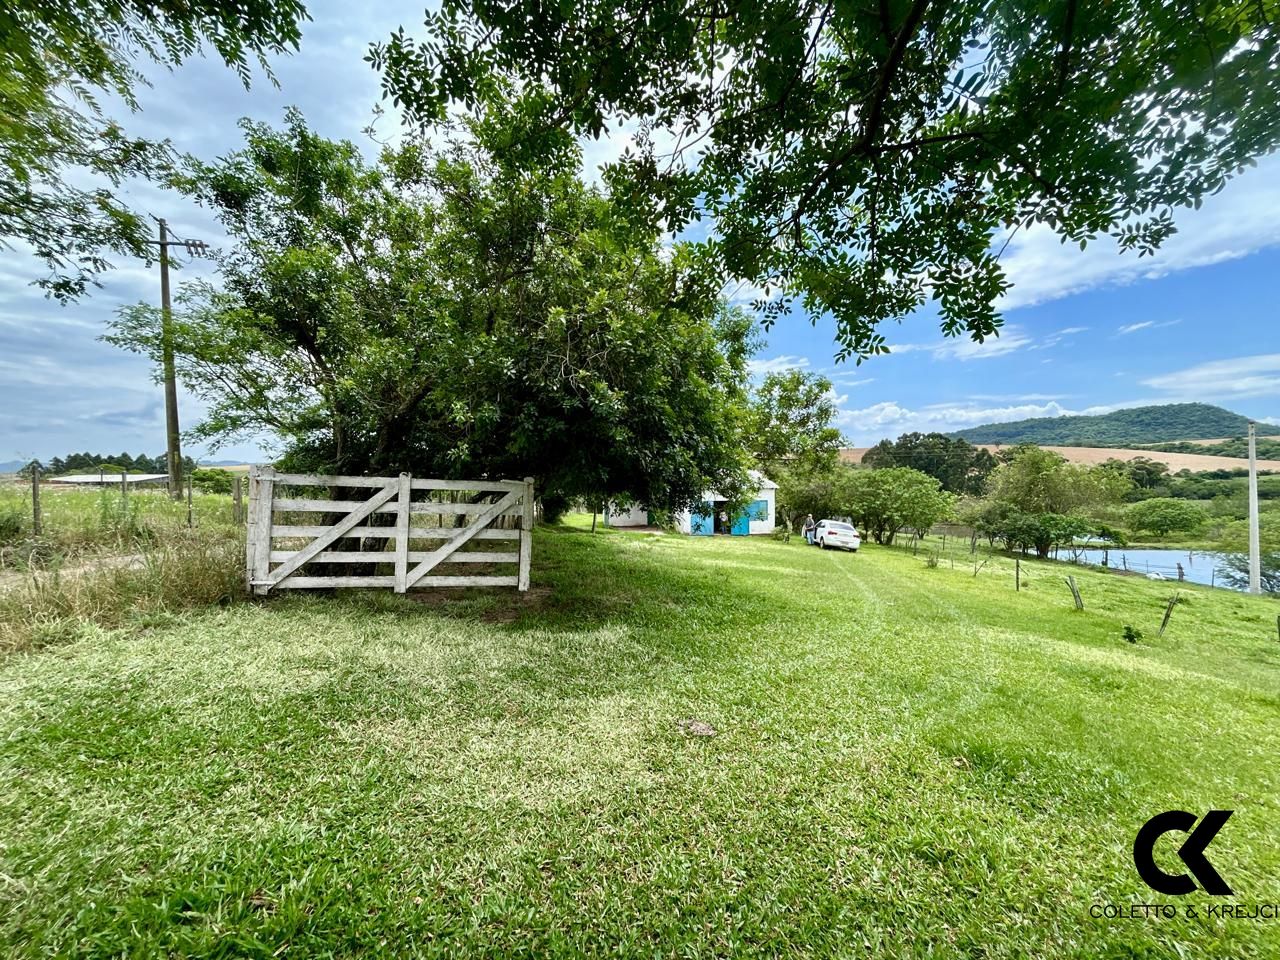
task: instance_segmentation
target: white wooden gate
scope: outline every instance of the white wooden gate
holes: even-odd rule
[[[401,593],[416,587],[477,586],[513,586],[522,591],[529,587],[533,517],[533,481],[413,479],[408,473],[395,478],[286,474],[264,466],[250,468],[246,565],[248,586],[259,596],[280,589],[347,587],[390,587]],[[442,565],[481,564],[515,572],[468,574],[440,571]],[[358,573],[329,576],[313,572],[310,566],[324,564],[357,565]],[[347,497],[368,491],[366,499],[328,499],[329,489],[342,489]],[[499,541],[490,549],[463,549],[480,541]],[[327,496],[305,495],[319,487]]]

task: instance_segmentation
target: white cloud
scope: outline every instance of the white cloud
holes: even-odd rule
[[[1174,213],[1179,232],[1167,240],[1152,258],[1119,253],[1114,242],[1103,236],[1082,251],[1076,246],[1062,243],[1057,235],[1047,227],[1032,227],[1013,236],[1002,262],[1013,287],[997,306],[1005,311],[1049,301],[1097,287],[1123,284],[1160,277],[1172,272],[1238,258],[1280,242],[1280,156],[1271,156],[1227,185],[1221,193],[1206,198],[1200,210],[1180,210]]]
[[[1033,344],[1032,338],[1020,327],[1014,324],[1003,326],[998,336],[989,337],[982,343],[966,338],[950,338],[939,342],[891,344],[887,346],[892,355],[924,350],[930,351],[934,360],[954,360],[965,361],[994,358],[1012,353]]]
[[[840,411],[838,425],[859,445],[869,445],[885,437],[897,436],[905,432],[950,432],[970,426],[991,422],[1005,422],[1032,418],[1105,413],[1124,407],[1141,405],[1144,401],[1136,401],[1074,409],[1064,407],[1054,399],[1043,403],[1025,402],[994,406],[970,402],[932,404],[913,409],[892,401],[878,403],[862,409]]]
[[[1182,322],[1180,319],[1161,322],[1151,321],[1145,321],[1121,326],[1116,333],[1117,337],[1131,334],[1142,330],[1151,329],[1157,329],[1174,326]]]
[[[1148,387],[1187,398],[1231,398],[1280,395],[1280,353],[1205,362],[1182,370],[1143,379],[1142,384]]]
[[[747,362],[748,371],[754,375],[759,375],[790,370],[802,370],[811,366],[808,358],[796,355],[781,355],[773,358],[761,360],[751,360]]]

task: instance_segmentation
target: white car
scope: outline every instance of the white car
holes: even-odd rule
[[[839,548],[855,552],[859,550],[861,541],[858,531],[850,524],[833,520],[822,520],[817,525],[815,532],[815,541],[822,549]]]

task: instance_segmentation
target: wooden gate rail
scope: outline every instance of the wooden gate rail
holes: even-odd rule
[[[416,587],[477,586],[513,586],[524,592],[529,585],[534,507],[533,481],[413,479],[408,473],[395,477],[359,477],[279,473],[267,466],[250,469],[246,573],[247,586],[258,596],[275,590],[340,587],[390,587],[401,593]],[[370,488],[370,496],[365,501],[277,494],[281,487]],[[394,574],[362,573],[327,576],[303,570],[312,564],[392,565]],[[515,564],[516,575],[434,573],[443,564]],[[345,515],[334,523],[276,522],[275,513]],[[463,550],[466,544],[477,541],[519,541],[515,550]],[[431,499],[436,492],[469,493],[479,498],[466,503]],[[393,549],[363,550],[365,539],[395,544]],[[394,515],[394,525],[379,526],[371,520],[377,515]],[[274,544],[274,540],[309,540],[301,548]],[[355,550],[338,545],[343,540],[354,541]],[[425,493],[425,499],[413,500],[416,492]],[[426,547],[412,550],[412,540]],[[518,520],[517,526],[501,525]]]

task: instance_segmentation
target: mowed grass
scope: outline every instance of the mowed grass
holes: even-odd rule
[[[908,552],[868,547],[855,557],[766,540],[585,532],[565,527],[537,532],[532,594],[479,594],[431,604],[388,595],[286,597],[185,615],[157,625],[96,633],[0,662],[0,904],[0,945],[17,956],[690,956],[1273,957],[1280,953],[1280,923],[1204,917],[1210,897],[1164,898],[1142,884],[1130,860],[1134,833],[1151,815],[1171,808],[1236,810],[1208,853],[1242,905],[1280,902],[1280,660],[1275,601],[1189,588],[1164,638],[1155,637],[1172,585],[1076,572],[1088,609],[1076,613],[1058,567],[1028,563],[1029,590],[1014,593],[1010,561],[931,568]],[[1175,920],[1094,920],[1091,904],[1177,903]],[[1147,632],[1142,645],[1123,642],[1125,622]],[[1156,851],[1175,873],[1172,835]],[[710,738],[689,731],[689,720],[713,726]]]

